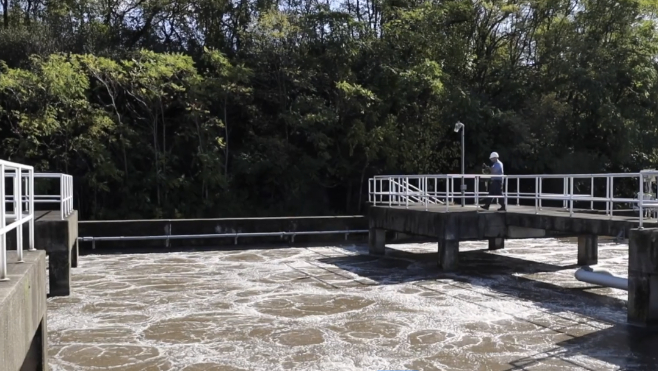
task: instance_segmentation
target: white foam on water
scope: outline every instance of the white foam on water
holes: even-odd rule
[[[369,257],[365,246],[290,248],[253,250],[81,256],[79,268],[73,270],[72,296],[49,299],[48,320],[51,370],[75,370],[392,370],[505,370],[527,363],[527,369],[575,369],[604,370],[641,365],[643,360],[628,356],[628,344],[616,344],[612,337],[625,320],[625,291],[597,287],[574,280],[576,244],[550,239],[506,240],[506,249],[485,253],[486,242],[465,242],[461,244],[462,271],[448,275],[435,268],[436,244],[390,245],[395,251],[390,258]],[[624,277],[628,266],[627,245],[600,244],[600,266]]]

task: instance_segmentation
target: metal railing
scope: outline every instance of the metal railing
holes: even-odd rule
[[[73,178],[71,175],[59,173],[34,173],[34,178],[39,179],[59,179],[59,187],[60,191],[59,195],[34,195],[34,202],[39,203],[59,203],[60,217],[63,219],[71,215],[73,211]],[[14,195],[5,195],[5,203],[14,203]],[[15,173],[5,174],[6,177],[15,177]],[[27,196],[23,195],[22,198],[27,201]],[[25,178],[27,174],[22,174],[23,178]]]
[[[396,176],[377,176],[370,178],[368,184],[369,202],[374,205],[403,206],[445,207],[446,212],[455,199],[471,200],[473,205],[479,205],[480,198],[504,199],[506,205],[515,200],[518,206],[521,202],[533,204],[537,214],[548,203],[561,203],[561,207],[568,211],[571,217],[574,213],[574,203],[580,204],[591,210],[595,210],[595,203],[604,204],[605,214],[612,218],[616,204],[626,204],[638,212],[640,229],[645,219],[655,219],[658,211],[658,200],[655,194],[647,198],[650,191],[645,191],[646,180],[656,181],[658,173],[655,169],[633,173],[538,175],[522,175],[460,174]],[[487,191],[480,188],[481,184],[492,178],[502,178],[502,195],[497,196],[489,195]],[[615,194],[615,185],[623,182],[627,187],[635,187],[638,191],[635,197],[621,196]],[[561,187],[562,193],[549,193],[542,191],[546,181],[553,182],[553,189]],[[455,180],[462,180],[467,186],[467,190],[463,192],[455,187]],[[437,200],[443,205],[437,206]]]
[[[291,236],[291,242],[294,242],[295,236],[312,235],[321,235],[344,234],[347,241],[349,234],[360,234],[369,233],[369,230],[333,230],[329,231],[303,231],[281,232],[264,232],[242,233],[205,234],[169,235],[128,236],[83,237],[78,237],[78,241],[88,242],[92,242],[92,249],[95,249],[95,241],[134,241],[157,240],[165,240],[168,246],[170,240],[189,239],[229,238],[234,238],[234,244],[238,244],[238,238],[253,237],[267,237],[278,236],[282,239],[287,236]]]
[[[7,233],[16,229],[16,234],[17,262],[23,262],[23,224],[28,223],[29,232],[28,230],[29,242],[28,249],[31,251],[35,250],[34,227],[34,197],[30,197],[34,194],[34,171],[33,167],[21,164],[0,160],[0,175],[3,179],[0,182],[0,200],[6,199],[6,191],[5,182],[7,178],[12,178],[13,182],[11,189],[11,193],[12,199],[11,204],[12,208],[11,213],[7,210],[7,202],[0,202],[0,281],[8,280],[7,273]],[[13,222],[7,224],[8,220]]]

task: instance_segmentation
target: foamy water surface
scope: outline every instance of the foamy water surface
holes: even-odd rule
[[[484,242],[461,243],[461,272],[447,275],[436,268],[436,244],[392,245],[387,258],[368,257],[366,246],[258,249],[223,251],[83,256],[73,274],[72,296],[48,299],[48,320],[51,370],[181,370],[185,371],[222,370],[490,370],[571,370],[654,369],[658,341],[653,334],[640,333],[626,326],[626,292],[582,283],[574,279],[577,249],[574,242],[548,239],[506,241],[506,249],[489,253]],[[627,244],[600,244],[600,266],[620,276],[627,277]]]

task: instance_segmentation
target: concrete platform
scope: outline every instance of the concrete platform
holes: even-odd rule
[[[652,220],[644,222],[643,229],[639,229],[639,217],[625,215],[611,216],[596,212],[575,210],[573,215],[563,208],[544,208],[537,211],[535,207],[511,206],[504,212],[479,210],[474,207],[440,206],[426,208],[422,206],[371,206],[368,211],[369,221],[369,250],[372,255],[386,255],[387,231],[432,237],[437,241],[437,264],[443,271],[454,271],[459,269],[459,242],[470,240],[489,240],[489,250],[503,249],[506,238],[531,238],[546,237],[551,231],[578,237],[577,265],[594,265],[598,263],[598,236],[630,236],[629,250],[628,321],[632,324],[649,327],[658,327],[658,222]]]
[[[8,271],[9,281],[0,282],[0,371],[18,371],[47,370],[47,325],[46,284],[46,253],[42,251],[24,252],[24,263],[15,263],[15,253],[8,252]]]

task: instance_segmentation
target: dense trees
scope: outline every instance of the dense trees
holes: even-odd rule
[[[213,216],[349,213],[359,211],[366,189],[366,179],[374,174],[456,172],[459,168],[459,138],[451,130],[457,119],[467,124],[467,168],[476,171],[489,152],[496,149],[505,160],[508,173],[634,171],[657,164],[658,52],[655,2],[647,0],[412,1],[406,0],[285,1],[207,0],[0,0],[0,150],[2,158],[31,163],[44,170],[67,172],[75,176],[78,207],[85,218]]]

